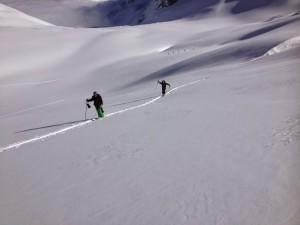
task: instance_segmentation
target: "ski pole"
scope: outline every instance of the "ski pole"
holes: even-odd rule
[[[86,103],[85,117],[85,121],[86,119],[87,109],[88,107]]]
[[[86,119],[87,109],[91,107],[86,101],[86,106],[85,117],[85,121]]]

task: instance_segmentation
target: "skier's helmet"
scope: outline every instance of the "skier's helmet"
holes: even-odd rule
[[[166,81],[164,80],[162,80],[162,83],[166,83]]]
[[[96,95],[97,93],[98,92],[94,91],[93,95]]]

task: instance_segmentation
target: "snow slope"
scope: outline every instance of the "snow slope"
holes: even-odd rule
[[[229,6],[220,4],[213,7],[213,12],[220,10],[218,16],[204,15],[199,18],[138,26],[91,29],[77,29],[51,26],[35,27],[23,27],[23,20],[12,26],[6,26],[9,17],[2,16],[0,45],[0,225],[34,224],[43,225],[63,224],[68,225],[96,224],[111,225],[119,224],[160,225],[172,224],[299,225],[300,219],[299,145],[300,141],[300,105],[299,48],[289,48],[276,54],[263,55],[286,41],[299,36],[299,16],[294,9],[290,10],[277,8],[255,9],[234,16],[225,9]],[[97,89],[104,99],[104,109],[107,117],[102,120],[85,121],[85,101]],[[164,97],[160,97],[160,88],[155,82],[164,79],[171,84],[172,91]],[[95,109],[87,109],[87,118],[95,117]]]
[[[292,38],[276,46],[266,53],[265,56],[271,56],[271,55],[280,53],[286,51],[296,48],[299,48],[300,46],[300,36],[298,36],[293,38]]]
[[[300,10],[300,4],[298,0],[179,0],[170,6],[160,7],[161,3],[168,0],[136,0],[132,1],[126,0],[108,0],[104,1],[84,0],[28,0],[24,1],[14,0],[0,0],[0,2],[14,8],[33,16],[57,25],[71,27],[104,27],[129,25],[146,24],[184,19],[192,20],[199,17],[208,16],[218,16],[223,13],[235,15],[237,16],[244,13],[251,12],[251,17],[252,19],[264,17],[265,13],[257,13],[262,9],[272,8],[275,17],[277,13],[286,13],[292,10]],[[252,14],[255,9],[256,17]]]
[[[2,4],[0,4],[0,26],[28,26],[32,27],[37,26],[51,25],[51,24],[25,14],[19,11],[6,6]]]

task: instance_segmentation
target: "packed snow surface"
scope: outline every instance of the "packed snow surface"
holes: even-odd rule
[[[51,225],[55,224],[72,225],[134,225],[164,225],[169,224],[192,225],[200,224],[229,225],[300,225],[300,101],[299,49],[300,22],[299,9],[288,5],[253,7],[248,11],[246,1],[217,1],[199,14],[183,18],[173,6],[166,9],[181,20],[169,20],[165,22],[136,26],[123,26],[93,29],[46,26],[31,17],[1,5],[0,26],[0,219],[0,225]],[[97,90],[104,100],[105,119],[93,120],[97,114],[94,108],[86,109],[86,100]],[[165,96],[161,97],[161,87],[156,80],[165,80],[172,85]],[[148,13],[149,21],[154,18],[164,21],[169,13],[154,14]],[[182,11],[190,12],[190,4]],[[269,54],[275,47],[277,54]],[[18,2],[11,0],[10,6]]]

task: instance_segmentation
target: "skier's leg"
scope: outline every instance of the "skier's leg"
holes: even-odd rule
[[[100,117],[104,117],[104,110],[102,106],[100,108],[101,114],[102,116]]]
[[[100,107],[97,109],[98,117],[103,118],[104,117],[104,113],[102,107]]]

